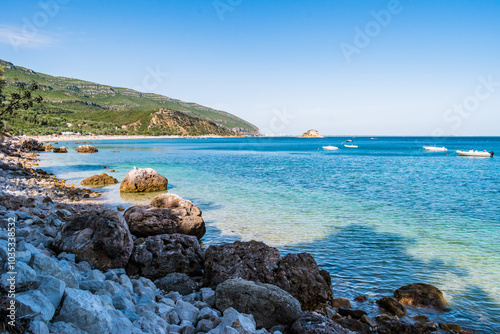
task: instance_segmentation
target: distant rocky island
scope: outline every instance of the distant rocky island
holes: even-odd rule
[[[314,130],[309,130],[305,133],[303,134],[298,138],[324,138],[324,136],[321,136],[319,132],[320,131]]]

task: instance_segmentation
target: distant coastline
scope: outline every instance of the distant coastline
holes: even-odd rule
[[[242,138],[242,136],[221,136],[213,135],[191,136],[183,136],[173,135],[157,136],[135,135],[104,135],[86,136],[70,135],[64,136],[62,135],[57,137],[53,136],[26,136],[26,138],[32,138],[40,141],[47,142],[81,141],[102,140],[125,140],[148,139],[190,139],[213,138]]]

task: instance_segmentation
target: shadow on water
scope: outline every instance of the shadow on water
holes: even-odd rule
[[[363,309],[373,314],[379,312],[374,301],[384,296],[391,296],[396,289],[405,285],[418,282],[431,284],[442,290],[450,304],[452,311],[440,314],[435,314],[425,310],[409,310],[409,315],[425,314],[435,321],[458,324],[481,333],[500,333],[500,305],[483,289],[475,285],[462,285],[466,278],[471,275],[468,271],[435,258],[427,260],[423,260],[409,253],[408,246],[416,244],[416,239],[379,231],[373,228],[354,223],[339,229],[325,238],[312,243],[304,243],[280,248],[281,254],[307,252],[312,254],[321,268],[330,272],[335,296],[351,299],[353,308]],[[363,303],[353,302],[353,298],[361,294],[367,296],[371,302]],[[460,282],[461,288],[449,286]]]

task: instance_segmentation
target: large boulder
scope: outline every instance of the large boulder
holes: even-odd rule
[[[257,241],[243,242],[238,241],[232,244],[216,245],[208,247],[205,256],[205,279],[207,285],[214,287],[228,279],[239,278],[251,281],[275,285],[288,292],[300,302],[303,310],[314,310],[331,304],[333,299],[330,275],[325,270],[320,270],[312,256],[306,253],[298,254],[289,254],[282,259],[277,249]]]
[[[378,300],[377,299],[377,303],[381,309],[387,313],[401,317],[407,313],[407,311],[401,303],[400,303],[395,299],[391,297],[384,297]]]
[[[277,325],[290,325],[302,315],[301,305],[298,300],[288,293],[275,285],[259,283],[240,279],[230,279],[220,284],[216,290],[216,305],[219,310],[223,311],[231,307],[242,313],[253,315],[258,327],[270,328]]]
[[[177,233],[189,235],[193,235],[200,239],[204,236],[206,229],[201,213],[198,207],[174,194],[162,194],[154,198],[151,206],[135,206],[130,208],[124,213],[124,217],[128,224],[132,234],[139,237],[144,237],[161,234],[172,234]]]
[[[98,149],[96,147],[89,145],[81,145],[83,146],[78,146],[76,149],[77,152],[82,153],[94,153],[98,152]]]
[[[431,308],[442,312],[449,311],[448,304],[441,291],[437,288],[431,285],[422,283],[414,283],[409,285],[404,286],[398,289],[394,292],[394,296],[401,304],[417,307]]]
[[[122,181],[120,185],[120,191],[128,193],[145,192],[152,192],[157,191],[166,190],[168,184],[168,180],[164,177],[151,168],[139,169],[135,168],[129,172]]]
[[[37,151],[44,151],[43,143],[36,140],[32,138],[26,138],[21,141],[21,149],[26,152]]]
[[[279,251],[275,248],[269,246],[262,242],[253,241],[245,242],[237,241],[231,244],[212,245],[206,250],[205,257],[205,276],[206,282],[209,286],[214,287],[228,279],[239,278],[252,281],[266,283],[271,283],[275,281],[275,276],[281,257]]]
[[[106,270],[112,268],[119,268],[123,267],[127,264],[133,249],[133,241],[127,225],[124,219],[118,212],[111,210],[105,210],[101,211],[90,211],[84,212],[71,216],[58,233],[54,241],[54,247],[61,252],[74,253],[78,261],[87,261],[95,268],[102,270]]]
[[[95,175],[88,177],[81,181],[81,185],[84,186],[92,186],[97,187],[109,185],[118,183],[118,180],[110,176],[105,173],[101,173],[100,175]]]
[[[54,147],[53,149],[53,153],[68,153],[67,148],[65,147]]]
[[[201,275],[203,267],[203,261],[204,255],[200,245],[196,237],[180,234],[164,234],[143,238],[137,238],[134,243],[134,248],[127,267],[127,273],[132,276],[138,274],[147,278],[154,280],[161,278],[171,273],[185,273],[191,276]]]
[[[48,144],[43,145],[43,148],[45,152],[51,152],[55,147],[50,144],[50,143],[46,143]]]
[[[306,253],[288,254],[280,261],[278,272],[275,279],[276,285],[289,292],[299,300],[304,310],[312,310],[324,307],[332,303],[333,298],[333,293],[331,285],[331,278],[329,273],[325,270],[319,270],[316,262],[310,254]]]
[[[307,313],[295,321],[291,328],[291,333],[294,334],[353,334],[350,330],[344,328],[338,324],[324,316],[314,313]]]

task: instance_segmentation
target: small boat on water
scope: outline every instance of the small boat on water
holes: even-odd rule
[[[428,151],[435,152],[440,152],[447,151],[447,148],[445,147],[428,146],[427,146],[424,146],[424,149]]]
[[[482,151],[473,150],[467,151],[463,151],[460,150],[456,151],[459,156],[481,157],[493,157],[494,153],[495,152],[487,152],[486,150]]]
[[[353,142],[353,140],[349,139],[347,140],[345,141],[347,142]]]
[[[358,145],[351,145],[345,144],[344,147],[349,148],[358,148]]]
[[[338,150],[338,147],[332,146],[333,145],[330,145],[326,146],[321,147],[325,150]]]

